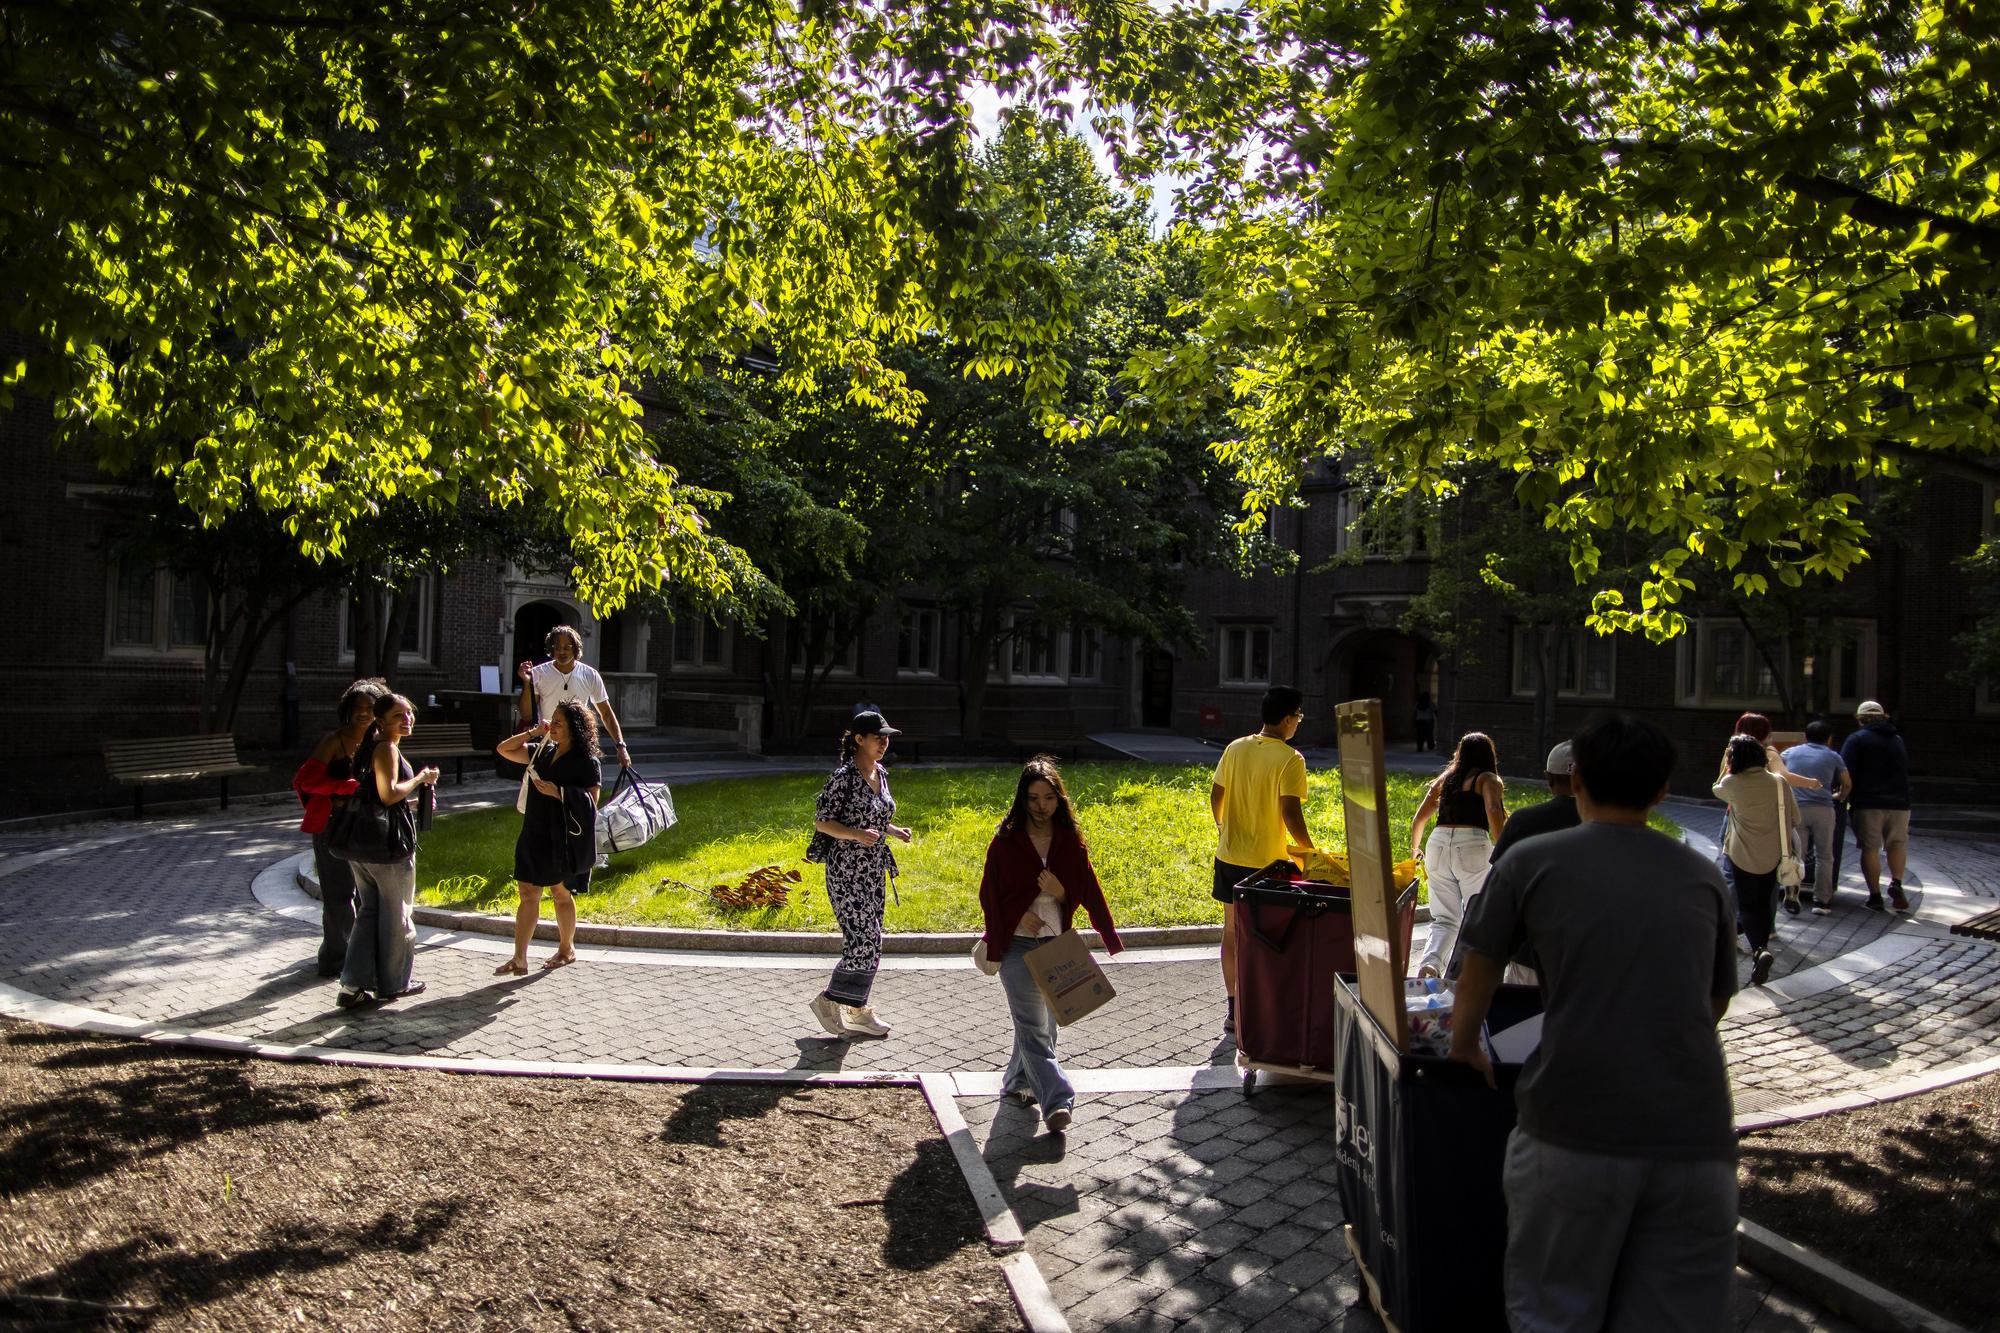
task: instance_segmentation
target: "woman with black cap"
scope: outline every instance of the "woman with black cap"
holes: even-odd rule
[[[868,1001],[881,956],[886,880],[898,871],[888,838],[911,842],[911,830],[891,823],[896,807],[882,762],[893,736],[899,734],[876,709],[865,708],[854,715],[841,739],[841,764],[828,779],[817,800],[815,834],[807,850],[807,860],[825,864],[829,897],[843,936],[843,950],[828,987],[810,1003],[813,1015],[831,1035],[887,1037],[890,1027],[875,1017]]]

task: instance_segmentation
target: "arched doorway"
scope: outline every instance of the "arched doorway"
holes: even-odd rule
[[[548,659],[550,655],[543,646],[548,632],[560,624],[576,625],[578,618],[574,609],[562,603],[544,599],[526,603],[517,610],[513,624],[513,641],[517,659],[538,663]]]
[[[1382,701],[1385,743],[1413,744],[1415,737],[1414,715],[1418,693],[1432,691],[1436,654],[1434,648],[1422,639],[1391,629],[1360,630],[1336,644],[1328,678],[1345,690],[1342,699],[1378,698]]]

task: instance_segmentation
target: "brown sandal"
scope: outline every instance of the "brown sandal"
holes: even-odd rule
[[[559,952],[546,959],[542,965],[544,970],[550,970],[571,964],[576,961],[576,955],[572,952]]]
[[[494,969],[493,976],[526,976],[528,969],[525,964],[510,959]]]

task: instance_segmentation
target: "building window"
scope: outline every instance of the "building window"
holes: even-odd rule
[[[427,576],[418,580],[409,593],[398,646],[399,662],[433,663],[433,625],[436,602],[435,577]],[[338,652],[341,659],[352,662],[354,656],[355,600],[351,595],[342,602]],[[384,625],[391,610],[392,595],[385,591],[378,591],[377,625]]]
[[[1069,663],[1068,678],[1072,681],[1095,681],[1100,678],[1101,664],[1101,635],[1094,626],[1073,626],[1069,634]]]
[[[117,561],[110,570],[108,646],[112,653],[122,655],[200,655],[207,642],[210,599],[205,582],[196,574],[145,561]]]
[[[1608,698],[1615,694],[1615,639],[1581,629],[1558,630],[1551,666],[1557,697]],[[1535,693],[1535,630],[1522,625],[1514,630],[1513,693],[1526,696]]]
[[[719,670],[726,667],[727,635],[724,628],[708,616],[675,604],[672,614],[671,663],[674,667],[692,670]]]
[[[1841,619],[1830,623],[1825,653],[1807,658],[1807,670],[1816,676],[1821,671],[1826,672],[1825,691],[1831,708],[1842,712],[1875,695],[1877,655],[1876,624],[1873,620]],[[1820,691],[1816,687],[1811,693],[1816,698]]]
[[[1062,679],[1061,672],[1062,636],[1044,621],[1030,616],[1017,616],[1014,621],[1011,640],[1009,679],[1015,681],[1058,681]]]
[[[899,617],[897,674],[912,676],[937,676],[940,670],[941,648],[941,615],[936,608],[904,606]]]
[[[1676,665],[1677,695],[1682,706],[1771,707],[1779,704],[1779,681],[1770,663],[1766,661],[1748,630],[1738,623],[1696,619],[1678,642]],[[1781,648],[1778,665],[1783,666],[1784,654]]]
[[[1228,685],[1269,685],[1270,679],[1272,631],[1269,627],[1251,626],[1231,626],[1223,628],[1221,683]]]
[[[858,638],[850,637],[848,641],[832,654],[832,661],[821,660],[812,668],[816,671],[823,670],[834,676],[856,674],[858,667]],[[789,634],[791,663],[792,670],[803,672],[807,669],[806,658],[808,635],[804,627],[794,623]],[[711,666],[717,663],[704,663]]]
[[[1336,494],[1335,554],[1357,552],[1367,558],[1399,558],[1428,552],[1427,522],[1420,506],[1415,501],[1358,487],[1350,487]]]

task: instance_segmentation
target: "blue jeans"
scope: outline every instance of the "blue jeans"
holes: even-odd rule
[[[1003,1094],[1025,1088],[1032,1092],[1044,1118],[1056,1110],[1072,1108],[1075,1091],[1057,1061],[1055,1052],[1058,1026],[1053,1013],[1032,976],[1025,955],[1047,940],[1016,936],[1002,961],[999,976],[1008,1001],[1014,1029],[1013,1051],[1002,1078]]]
[[[358,907],[340,982],[344,990],[370,992],[381,998],[394,998],[410,986],[416,938],[413,921],[414,859],[400,863],[382,864],[352,863],[357,890]]]

